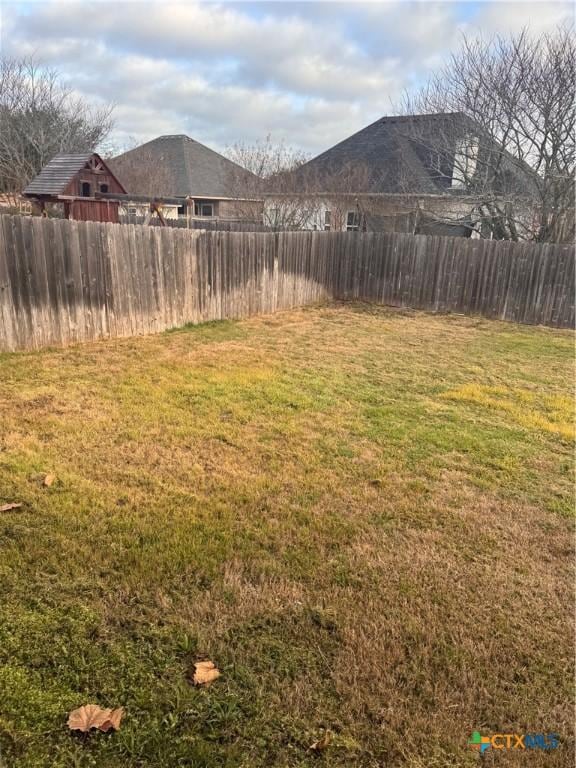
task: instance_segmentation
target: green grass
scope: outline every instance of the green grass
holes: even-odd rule
[[[91,766],[99,768],[354,766],[456,767],[477,765],[478,757],[466,746],[471,732],[557,732],[564,743],[555,753],[497,754],[501,765],[569,766],[573,740],[573,494],[572,333],[458,317],[444,317],[344,304],[184,329],[152,337],[97,343],[69,349],[0,356],[0,503],[22,501],[22,509],[0,514],[0,754],[8,768]],[[127,709],[120,732],[77,738],[66,729],[67,712],[87,702]],[[196,689],[188,682],[195,659],[208,657],[223,673],[209,689]],[[328,729],[334,737],[320,756],[307,748]],[[58,478],[49,489],[37,481],[47,471]]]

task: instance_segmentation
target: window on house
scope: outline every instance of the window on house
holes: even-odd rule
[[[99,186],[100,192],[103,193],[108,193],[109,189],[109,185],[106,183],[101,183]]]
[[[324,230],[328,232],[331,228],[331,211],[327,209],[324,213]]]
[[[178,208],[177,213],[178,211],[178,216],[186,216],[187,214],[187,205],[185,204],[183,205],[179,205]]]
[[[214,207],[212,203],[208,203],[199,201],[201,202],[195,202],[195,215],[205,217],[214,217]]]
[[[128,215],[132,215],[133,216],[137,215],[138,211],[136,207],[132,206],[131,206],[127,208],[127,211]]]
[[[350,211],[347,213],[346,228],[347,231],[359,231],[359,215],[358,211]]]
[[[81,196],[86,197],[90,197],[91,195],[91,186],[90,182],[83,181],[85,182],[81,182]]]

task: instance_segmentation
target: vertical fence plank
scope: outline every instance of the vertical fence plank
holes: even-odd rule
[[[11,273],[11,265],[13,261],[13,252],[5,235],[5,225],[9,224],[8,216],[0,216],[0,317],[1,321],[0,330],[1,338],[0,349],[7,351],[14,351],[20,347],[20,343],[18,331],[18,308],[15,302],[15,285]]]

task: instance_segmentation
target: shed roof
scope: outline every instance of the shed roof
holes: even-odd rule
[[[166,171],[170,181],[164,180],[160,185],[157,194],[179,196],[236,197],[238,183],[244,175],[252,177],[249,172],[217,152],[186,135],[162,135],[111,160],[111,166],[120,179],[126,174],[126,186],[129,192],[138,194],[141,190],[132,187],[139,185],[130,184],[129,177],[130,166],[135,163],[157,164]],[[170,188],[162,189],[162,184],[169,184]]]
[[[84,168],[85,164],[89,161],[94,153],[89,152],[80,154],[59,154],[54,157],[28,185],[24,190],[23,194],[28,195],[58,195],[63,193],[70,182],[75,175]]]

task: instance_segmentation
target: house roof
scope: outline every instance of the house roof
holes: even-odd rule
[[[430,166],[425,150],[426,140],[445,130],[451,135],[466,130],[467,117],[461,113],[443,113],[431,115],[384,116],[306,163],[299,171],[305,174],[328,177],[339,172],[347,165],[354,167],[365,165],[367,173],[364,191],[386,193],[396,193],[407,192],[407,181],[411,192],[429,194],[439,193],[446,190],[446,180]]]
[[[185,135],[163,135],[115,158],[112,162],[112,166],[122,181],[123,168],[127,181],[125,185],[130,193],[141,193],[140,189],[132,188],[139,186],[137,182],[130,183],[127,168],[129,164],[141,162],[155,164],[167,172],[170,181],[166,182],[166,176],[158,185],[162,187],[169,183],[170,189],[158,188],[157,195],[189,196],[234,197],[238,181],[243,175],[251,176],[248,171],[201,143]]]
[[[28,185],[24,190],[22,194],[29,195],[58,195],[63,193],[70,182],[75,175],[84,168],[85,164],[89,161],[93,154],[89,152],[80,154],[59,154],[54,157]]]

